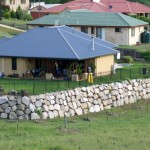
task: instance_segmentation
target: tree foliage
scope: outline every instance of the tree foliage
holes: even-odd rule
[[[138,2],[143,4],[147,6],[150,6],[150,0],[127,0],[133,2]]]

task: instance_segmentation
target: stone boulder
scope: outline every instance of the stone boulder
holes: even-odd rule
[[[0,105],[6,103],[8,100],[7,96],[0,96]]]
[[[36,120],[40,119],[40,116],[36,113],[31,113],[31,120]]]

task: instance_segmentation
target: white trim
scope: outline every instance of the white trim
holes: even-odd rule
[[[102,40],[105,40],[105,28],[102,28]]]

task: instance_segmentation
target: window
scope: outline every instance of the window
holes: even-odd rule
[[[85,26],[81,27],[81,32],[88,33],[88,27],[83,27]]]
[[[17,70],[17,58],[12,58],[12,70]]]
[[[21,4],[25,4],[26,2],[26,0],[21,0]]]
[[[12,4],[12,0],[10,0],[10,4]]]
[[[91,27],[91,34],[95,34],[95,28],[93,27]]]
[[[13,4],[15,4],[15,0],[13,0]]]
[[[115,28],[115,32],[122,32],[122,29],[120,28]]]
[[[131,36],[135,36],[135,28],[131,28]]]
[[[96,30],[96,37],[102,39],[103,38],[102,35],[102,28],[97,27]]]

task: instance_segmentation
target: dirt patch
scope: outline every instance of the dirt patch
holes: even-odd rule
[[[70,128],[58,127],[59,133],[60,134],[71,134],[82,133],[84,132],[79,129],[75,128]]]

